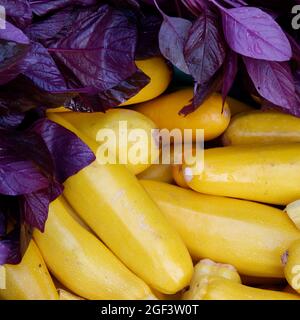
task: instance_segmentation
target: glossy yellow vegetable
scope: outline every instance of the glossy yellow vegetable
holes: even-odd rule
[[[154,57],[148,59],[135,61],[137,67],[145,73],[150,79],[150,83],[143,88],[140,92],[119,106],[126,106],[134,104],[139,103],[153,99],[160,95],[166,90],[170,83],[172,78],[172,73],[170,68],[167,64],[163,58],[158,57]]]
[[[150,78],[150,82],[138,93],[136,95],[120,105],[121,106],[126,106],[150,100],[155,98],[161,94],[166,90],[170,83],[172,78],[172,73],[170,68],[167,64],[163,58],[158,57],[154,57],[148,59],[135,61],[138,68],[142,71]],[[71,110],[62,106],[57,108],[47,109],[47,113],[59,112],[68,112]]]
[[[279,143],[300,142],[300,119],[294,116],[274,111],[262,112],[264,111],[256,111],[246,112],[238,115],[233,118],[223,136],[223,144],[228,145],[255,144]]]
[[[46,111],[46,113],[60,113],[67,112],[71,112],[71,109],[67,108],[62,106],[63,107],[52,108],[48,108]]]
[[[142,180],[142,185],[159,206],[169,220],[181,235],[193,258],[197,261],[202,258],[208,258],[221,263],[227,263],[236,267],[241,274],[260,277],[284,278],[284,273],[280,258],[283,252],[290,246],[292,242],[300,237],[300,233],[283,211],[265,205],[252,202],[220,197],[205,195],[168,184],[152,181]]]
[[[296,240],[288,249],[287,252],[283,255],[282,260],[284,264],[284,268],[285,276],[289,284],[293,289],[299,293],[300,293],[300,240]]]
[[[88,231],[92,233],[93,233],[92,229],[85,223],[75,211],[69,203],[65,200],[63,196],[61,196],[60,199],[60,201],[64,203],[64,206],[68,212],[70,216],[72,216],[73,219]]]
[[[240,101],[228,96],[226,99],[226,101],[228,104],[231,114],[232,117],[236,115],[237,114],[248,111],[252,111],[253,109],[252,107]]]
[[[196,191],[214,195],[225,196],[281,205],[286,205],[300,198],[300,190],[299,186],[300,176],[300,143],[293,143],[291,144],[232,146],[205,150],[204,155],[205,159],[204,166],[204,171],[200,174],[193,174],[194,170],[193,166],[184,165],[184,173],[185,179],[190,188]]]
[[[299,230],[300,230],[300,200],[295,201],[287,205],[285,209],[284,210]]]
[[[86,300],[73,294],[63,289],[58,289],[59,299],[60,300]]]
[[[168,164],[154,164],[149,167],[149,168],[137,175],[138,180],[139,179],[152,180],[159,181],[169,183],[173,183],[172,165]]]
[[[268,290],[249,287],[241,284],[239,276],[233,266],[219,266],[219,273],[215,270],[207,270],[208,268],[206,260],[201,260],[195,267],[195,271],[188,291],[183,296],[183,300],[300,300],[300,296],[282,292]]]
[[[180,115],[178,113],[183,107],[189,104],[193,96],[193,89],[189,88],[187,89],[183,89],[173,93],[161,96],[156,99],[141,104],[135,109],[144,114],[154,121],[158,126],[161,129],[165,128],[171,130],[175,128],[182,131],[185,129],[193,129],[193,141],[196,137],[196,133],[195,129],[204,129],[204,136],[205,140],[210,140],[215,138],[222,134],[228,126],[230,119],[230,111],[227,103],[226,102],[222,113],[222,97],[218,94],[212,94],[198,109],[186,116]]]
[[[95,300],[96,299],[146,299],[152,297],[150,288],[141,280],[129,270],[94,236],[77,223],[69,214],[65,202],[59,198],[50,204],[48,220],[47,220],[44,234],[37,230],[34,231],[34,238],[42,253],[49,268],[58,281],[76,294],[87,299]]]
[[[51,278],[40,252],[33,240],[32,239],[19,265],[5,265],[6,277],[6,289],[0,289],[0,299],[9,300],[57,300],[58,296],[57,291]]]
[[[104,113],[99,112],[95,113],[84,113],[72,112],[59,115],[71,124],[84,135],[94,141],[97,141],[99,145],[103,147],[103,152],[105,155],[105,148],[114,155],[116,155],[116,160],[121,163],[123,158],[128,169],[136,175],[151,166],[151,159],[155,160],[159,154],[159,147],[155,141],[153,131],[156,127],[152,120],[133,110],[119,109],[111,109]],[[107,140],[106,134],[104,130],[110,130],[115,135],[116,139]],[[137,158],[138,163],[129,160],[133,155],[134,160]],[[135,136],[135,133],[139,134],[137,130],[141,130],[141,135]],[[127,130],[126,134],[121,133],[123,129]],[[140,151],[135,152],[135,145]]]
[[[177,233],[135,177],[122,165],[100,165],[94,162],[66,181],[64,194],[69,202],[76,211],[115,254],[134,272],[152,287],[164,293],[171,294],[176,293],[187,285],[192,275],[193,268],[190,256],[183,242]],[[60,117],[56,117],[57,122],[65,126],[79,136],[82,135],[75,128]],[[90,142],[93,150],[97,148]]]
[[[187,188],[188,189],[189,187],[186,182],[183,173],[183,169],[181,164],[177,164],[179,165],[172,165],[172,170],[173,178],[177,185],[183,188]]]
[[[205,277],[200,280],[199,285],[199,294],[193,298],[196,300],[300,300],[300,296],[293,294],[284,292],[274,291],[256,288],[251,287],[236,283],[229,280],[216,277],[211,277],[205,278]]]

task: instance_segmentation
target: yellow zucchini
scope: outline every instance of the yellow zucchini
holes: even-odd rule
[[[284,270],[286,278],[289,284],[296,292],[300,293],[300,240],[297,240],[290,246],[284,255],[283,254],[282,260],[284,264]]]
[[[170,83],[172,78],[172,73],[170,68],[164,59],[160,57],[152,57],[152,58],[141,60],[137,60],[135,61],[138,68],[144,72],[150,79],[150,83],[147,85],[136,95],[120,105],[121,106],[126,106],[134,104],[139,103],[153,99],[160,95],[166,90]]]
[[[195,271],[188,291],[184,293],[183,300],[300,300],[300,296],[288,293],[255,288],[249,287],[241,284],[239,276],[233,267],[229,265],[215,264],[212,261],[208,264],[207,260],[201,260],[195,267]]]
[[[230,110],[226,102],[222,112],[222,97],[218,94],[213,94],[197,109],[193,112],[185,116],[178,114],[183,107],[189,104],[193,96],[193,88],[187,88],[159,97],[148,102],[143,103],[137,106],[136,110],[142,113],[154,121],[160,129],[179,129],[183,132],[184,129],[193,129],[192,139],[196,140],[196,129],[204,129],[204,140],[210,140],[216,138],[224,132],[228,125],[230,120]]]
[[[273,204],[286,205],[300,198],[300,190],[299,186],[300,176],[300,143],[289,143],[291,144],[233,146],[209,149],[204,151],[204,171],[200,174],[194,174],[194,166],[184,165],[184,172],[185,180],[191,189],[196,191],[208,194],[238,198]]]
[[[238,115],[233,118],[223,136],[223,141],[224,145],[262,144],[266,144],[270,143],[277,144],[281,143],[300,142],[300,119],[294,116],[274,111],[262,112],[264,111],[253,111],[247,112]]]
[[[202,258],[208,258],[218,262],[230,264],[236,267],[241,274],[260,277],[284,278],[284,273],[280,258],[282,254],[296,239],[300,239],[300,233],[285,213],[278,209],[262,204],[246,201],[200,194],[196,192],[160,182],[143,180],[141,183],[152,198],[159,206],[171,223],[178,231],[189,250],[193,258],[197,261]]]
[[[0,299],[9,300],[58,300],[58,294],[44,261],[40,252],[33,240],[32,239],[19,265],[5,265],[6,281],[6,289],[0,289]]]
[[[47,220],[44,234],[37,230],[34,231],[34,238],[41,251],[44,258],[49,268],[57,280],[77,295],[91,300],[124,299],[145,299],[152,296],[150,288],[141,280],[123,265],[95,236],[90,233],[74,220],[68,212],[67,204],[59,198],[50,204],[48,220]]]
[[[228,104],[231,114],[232,117],[240,113],[254,110],[252,107],[246,104],[245,103],[228,96],[226,99],[226,101]]]

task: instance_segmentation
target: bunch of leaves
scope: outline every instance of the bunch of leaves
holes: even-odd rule
[[[127,100],[139,92],[150,80],[135,64],[135,59],[145,58],[160,54],[158,46],[158,33],[162,20],[159,14],[155,14],[153,8],[142,1],[130,0],[121,1],[117,0],[100,1],[94,0],[33,1],[23,0],[0,0],[0,4],[6,8],[7,18],[5,29],[0,30],[0,104],[5,105],[8,110],[24,112],[32,108],[43,106],[49,108],[63,105],[81,111],[103,111]],[[17,88],[19,97],[14,98],[14,92]],[[141,6],[151,8],[145,11]]]
[[[265,104],[278,108],[285,112],[300,116],[299,93],[296,87],[297,77],[299,70],[300,45],[299,38],[291,27],[292,15],[292,7],[297,4],[297,1],[278,0],[274,1],[255,0],[181,0],[181,7],[184,6],[188,9],[190,14],[170,16],[166,14],[161,10],[159,1],[154,1],[163,18],[163,22],[159,34],[159,42],[161,53],[179,69],[193,77],[195,84],[195,94],[192,103],[180,112],[186,114],[195,110],[212,91],[221,90],[224,101],[233,85],[238,73],[241,73],[249,93],[260,96]]]

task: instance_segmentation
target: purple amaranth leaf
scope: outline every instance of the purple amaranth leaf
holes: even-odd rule
[[[203,12],[193,24],[189,31],[188,38],[185,45],[184,52],[185,59],[189,72],[200,86],[210,81],[211,78],[221,66],[224,61],[226,53],[224,41],[218,27],[218,19],[217,15],[208,9]]]
[[[243,57],[249,75],[253,82],[256,89],[260,95],[272,103],[284,109],[290,113],[295,114],[297,113],[297,109],[295,97],[295,87],[294,82],[289,65],[288,63],[280,62],[275,62],[262,60],[258,60],[246,57]]]
[[[30,131],[39,134],[42,138],[51,154],[51,157],[54,163],[54,168],[56,180],[61,183],[62,183],[69,177],[75,174],[95,160],[95,157],[93,153],[86,144],[79,139],[75,134],[63,127],[47,119],[41,119],[34,124]]]
[[[32,17],[32,13],[30,5],[28,1],[26,0],[0,0],[0,5],[4,7],[5,8],[6,16],[7,20],[14,24],[17,27],[21,29],[25,28],[27,26],[31,23]]]
[[[22,122],[24,119],[25,115],[21,113],[16,113],[14,114],[10,114],[5,116],[1,116],[0,119],[0,130],[3,129],[10,129],[18,127]]]
[[[57,44],[52,48],[48,50],[55,54],[73,73],[78,79],[84,87],[94,87],[98,92],[110,89],[129,77],[136,71],[136,67],[134,63],[134,56],[136,45],[137,31],[134,25],[130,23],[123,13],[104,4],[96,11],[89,14],[84,13],[84,17],[80,15],[74,23],[73,31],[65,37],[59,40]]]
[[[268,60],[271,61],[286,61],[290,60],[292,53],[290,44],[282,29],[272,17],[260,9],[253,7],[242,7],[230,9],[226,9],[222,7],[214,0],[213,2],[220,8],[222,14],[223,28],[226,40],[232,50],[243,55],[251,58]]]
[[[65,102],[67,100],[71,99],[75,94],[71,92],[55,94],[50,93],[42,90],[35,86],[30,79],[20,74],[17,78],[4,85],[0,86],[0,109],[5,109],[10,113],[14,113],[25,112],[30,110],[34,108],[43,106],[49,108],[54,108],[62,106]]]
[[[5,131],[0,131],[0,193],[3,194],[13,196],[37,191],[48,187],[49,183],[47,177],[43,174],[41,170],[37,165],[40,159],[36,162],[31,160],[30,156],[32,156],[34,160],[38,155],[33,156],[34,151],[29,143],[26,143],[26,138],[16,137],[16,134],[10,134]],[[21,147],[21,140],[25,143]],[[35,148],[39,148],[38,144]]]
[[[48,212],[50,201],[48,194],[47,189],[39,191],[30,194],[26,194],[22,196],[23,201],[22,202],[23,209],[22,214],[24,222],[32,226],[33,227],[39,229],[43,233],[46,221],[48,217]]]
[[[18,224],[15,224],[12,230],[4,236],[0,238],[0,265],[7,264],[17,264],[21,261],[20,240],[20,235],[19,228]]]
[[[153,15],[145,15],[138,20],[138,41],[135,58],[138,59],[146,59],[155,56],[161,55],[159,47],[159,33],[162,22],[162,20],[160,17]]]
[[[113,88],[98,94],[100,105],[102,108],[102,110],[106,110],[109,108],[117,106],[133,97],[150,82],[150,78],[141,71],[137,69],[137,72],[128,79],[122,82],[117,86]]]
[[[196,17],[197,16],[201,14],[203,10],[206,10],[208,6],[208,2],[205,0],[182,0],[183,3],[189,11],[193,13]]]
[[[68,91],[65,81],[61,73],[53,59],[47,50],[41,44],[37,43],[32,43],[30,50],[27,56],[22,63],[25,71],[22,72],[25,76],[32,80],[33,83],[42,90],[54,93],[55,92],[64,92]]]
[[[150,78],[142,72],[139,69],[135,74],[128,79],[122,82],[117,86],[111,89],[105,91],[98,94],[91,95],[85,94],[81,94],[66,102],[65,107],[78,112],[91,112],[104,111],[110,108],[118,106],[122,103],[128,100],[135,95],[150,82]]]
[[[165,58],[172,62],[172,64],[185,73],[189,74],[189,70],[185,60],[184,53],[184,47],[189,35],[189,31],[192,25],[190,21],[182,18],[174,17],[170,17],[165,14],[159,9],[163,17],[163,21],[160,29],[159,36],[159,45],[161,53],[163,54]]]
[[[6,21],[6,29],[0,29],[0,85],[4,84],[10,81],[16,77],[23,69],[21,63],[27,55],[29,48],[29,40],[25,34],[19,29],[14,26],[10,23]]]
[[[30,5],[33,11],[36,15],[41,16],[51,13],[51,12],[65,8],[71,5],[72,6],[76,5],[83,6],[89,6],[97,4],[98,0],[50,0],[52,1],[46,0],[29,0]]]
[[[25,34],[33,41],[42,43],[45,47],[49,47],[52,43],[56,43],[60,39],[68,34],[72,29],[72,25],[78,14],[78,10],[70,7],[59,11],[46,18],[36,22],[31,25],[25,29]]]
[[[35,192],[30,194],[26,194],[22,196],[22,218],[24,222],[32,227],[39,229],[42,232],[44,232],[45,224],[48,217],[49,206],[52,201],[56,199],[60,195],[61,195],[63,191],[63,187],[58,183],[54,182],[49,188]]]
[[[230,50],[227,54],[224,65],[224,76],[222,88],[222,92],[223,102],[225,102],[227,96],[233,84],[237,74],[238,68],[238,56],[234,51]]]
[[[183,115],[187,115],[192,112],[196,110],[197,108],[201,107],[202,104],[212,93],[220,90],[222,85],[223,79],[223,71],[221,68],[210,80],[209,82],[202,86],[195,84],[194,91],[194,96],[190,104],[184,107],[180,110],[179,114]]]

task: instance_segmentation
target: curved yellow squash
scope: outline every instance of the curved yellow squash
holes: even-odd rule
[[[149,167],[149,168],[137,175],[137,178],[140,179],[152,180],[164,182],[169,183],[173,183],[172,165],[168,164],[164,164],[158,163],[160,164],[154,164]]]
[[[6,289],[0,289],[0,299],[9,300],[58,300],[58,294],[44,261],[40,252],[33,240],[32,239],[19,265],[5,265],[6,279]]]
[[[194,259],[208,258],[218,262],[231,264],[236,267],[241,274],[260,277],[284,278],[284,273],[280,258],[282,254],[291,244],[295,240],[300,238],[300,232],[289,219],[287,215],[280,210],[269,206],[252,202],[221,197],[205,195],[168,184],[152,181],[142,180],[142,184],[152,198],[159,206],[171,223],[180,234]]]
[[[245,103],[238,100],[234,98],[228,96],[226,99],[226,101],[228,104],[231,114],[232,117],[235,116],[235,115],[243,112],[251,111],[255,110],[253,108]]]
[[[223,136],[223,144],[228,145],[255,144],[261,144],[274,143],[272,144],[295,142],[300,142],[300,119],[291,115],[273,111],[266,112],[258,111],[253,111],[240,114],[234,117]]]
[[[300,240],[297,240],[290,246],[285,254],[282,258],[284,265],[285,263],[284,269],[286,278],[289,284],[296,292],[300,293]]]
[[[150,288],[146,284],[130,271],[93,235],[76,222],[69,214],[65,203],[59,198],[50,204],[49,214],[44,233],[37,231],[34,232],[34,238],[42,253],[47,264],[52,272],[59,281],[73,292],[80,296],[91,300],[100,299],[144,299],[151,296]]]
[[[123,165],[99,165],[96,161],[68,179],[65,183],[64,195],[72,206],[81,217],[116,255],[123,261],[125,265],[152,287],[164,293],[173,294],[184,288],[188,283],[192,275],[193,268],[190,256],[183,242],[175,230],[169,223],[157,206],[140,184],[136,177]],[[81,135],[72,125],[60,117],[55,117],[56,121],[75,133],[80,137]],[[89,144],[93,150],[97,148],[91,140]]]
[[[196,137],[196,129],[204,129],[204,136],[205,140],[210,140],[215,138],[222,134],[228,126],[230,119],[230,110],[226,102],[222,113],[222,97],[218,94],[213,94],[197,109],[193,112],[185,116],[178,114],[183,107],[189,104],[193,96],[193,88],[187,88],[168,94],[162,96],[148,102],[143,103],[137,106],[136,110],[142,113],[152,119],[160,129],[179,129],[183,132],[184,129],[193,129],[193,141]]]
[[[166,90],[170,83],[172,78],[172,73],[170,68],[164,59],[160,57],[154,57],[149,59],[141,60],[136,60],[135,62],[138,68],[146,74],[150,79],[150,83],[143,88],[140,92],[119,106],[126,106],[134,104],[139,103],[153,99],[160,95]]]
[[[220,148],[209,149],[204,151],[204,171],[200,174],[193,174],[193,166],[184,165],[184,171],[185,179],[190,188],[196,191],[208,194],[238,198],[273,204],[286,205],[300,198],[300,190],[299,186],[300,176],[300,143],[293,143],[291,144],[231,146]]]
[[[293,294],[289,293],[270,290],[256,288],[243,285],[229,280],[216,277],[208,277],[200,280],[199,289],[200,294],[192,299],[197,300],[300,300],[300,295]]]
[[[246,286],[241,284],[240,278],[234,267],[230,265],[226,265],[218,263],[205,259],[196,264],[194,274],[188,290],[183,295],[183,300],[300,300],[300,296],[293,294],[269,290],[254,288]]]

